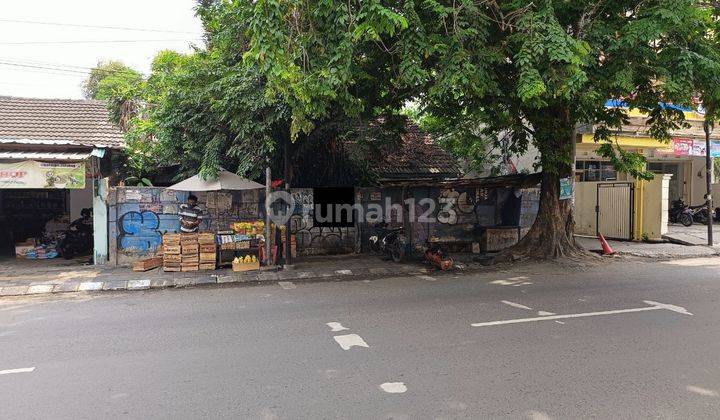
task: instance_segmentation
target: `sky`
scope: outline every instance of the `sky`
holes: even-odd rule
[[[0,13],[0,95],[7,96],[49,98],[82,98],[81,84],[89,72],[100,60],[118,60],[144,73],[149,73],[151,61],[158,51],[168,49],[189,53],[192,44],[201,45],[202,26],[194,11],[196,0],[36,0],[14,1],[3,0]],[[87,25],[139,29],[144,31],[87,27]]]

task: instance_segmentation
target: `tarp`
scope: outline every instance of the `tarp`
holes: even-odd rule
[[[203,191],[238,190],[262,189],[266,186],[242,177],[221,168],[218,178],[213,180],[203,180],[199,174],[168,187],[168,189],[182,191],[196,192]]]
[[[85,162],[43,162],[31,160],[9,163],[0,163],[0,189],[85,189]]]

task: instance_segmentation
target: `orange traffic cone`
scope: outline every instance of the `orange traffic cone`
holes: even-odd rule
[[[602,247],[602,254],[605,255],[611,255],[615,254],[615,252],[610,246],[602,234],[598,233],[598,237]]]

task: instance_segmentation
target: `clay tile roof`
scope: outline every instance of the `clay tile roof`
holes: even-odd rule
[[[17,140],[26,143],[48,144],[54,141],[66,144],[95,147],[122,148],[124,144],[123,135],[120,129],[109,121],[109,114],[104,101],[94,100],[44,99],[0,96],[0,140],[6,141]]]
[[[401,136],[402,143],[398,149],[388,151],[382,159],[371,159],[370,167],[381,180],[402,179],[413,179],[424,178],[439,179],[456,178],[461,176],[461,170],[455,158],[434,142],[433,138],[429,133],[422,131],[416,124],[408,123],[405,128],[405,132]]]

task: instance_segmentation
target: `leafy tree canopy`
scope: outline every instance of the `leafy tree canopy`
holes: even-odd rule
[[[683,124],[684,114],[666,103],[689,105],[701,85],[709,86],[705,71],[717,74],[718,50],[712,41],[716,21],[713,10],[696,0],[538,0],[532,1],[462,0],[381,0],[337,2],[330,0],[262,0],[255,2],[220,2],[247,21],[248,50],[243,58],[259,68],[267,79],[267,93],[281,96],[291,108],[294,134],[312,129],[312,118],[322,118],[339,104],[350,113],[364,111],[364,95],[354,88],[369,77],[363,64],[372,59],[376,88],[389,96],[401,91],[418,101],[424,113],[434,116],[440,127],[465,133],[460,137],[469,151],[484,139],[511,139],[511,147],[521,153],[532,140],[540,153],[543,173],[540,213],[533,229],[517,249],[542,256],[562,256],[575,250],[570,202],[558,200],[558,177],[570,175],[575,129],[581,124],[599,125],[595,140],[604,143],[600,151],[621,169],[643,178],[644,157],[618,149],[610,134],[627,120],[626,109],[605,107],[606,100],[620,97],[632,107],[647,112],[652,135],[660,139],[669,139],[669,132]]]

